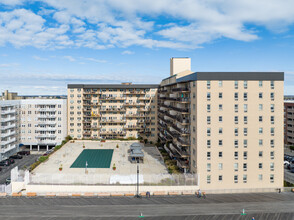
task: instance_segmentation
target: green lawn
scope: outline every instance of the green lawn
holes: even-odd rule
[[[88,166],[86,167],[91,168],[110,168],[113,153],[113,149],[86,149],[81,152],[81,153],[71,166],[70,168],[85,168],[87,161]]]

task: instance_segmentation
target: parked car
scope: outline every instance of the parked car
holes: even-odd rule
[[[10,158],[8,159],[7,159],[10,163],[11,164],[15,163],[14,159]]]
[[[0,166],[0,171],[1,173],[2,169]]]
[[[9,166],[10,164],[11,163],[7,160],[2,161],[0,162],[0,166]]]
[[[294,166],[290,167],[290,172],[293,173],[294,173]]]
[[[284,166],[286,166],[286,167],[291,163],[289,161],[285,160],[284,162]]]
[[[16,154],[20,155],[30,155],[30,151],[21,151]]]
[[[22,159],[23,157],[21,155],[17,154],[15,155],[13,155],[8,158],[15,159]]]

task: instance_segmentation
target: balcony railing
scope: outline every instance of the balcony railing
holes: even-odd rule
[[[189,108],[182,108],[171,106],[169,106],[169,108],[175,111],[183,113],[189,113]]]
[[[3,125],[1,126],[1,130],[5,130],[13,128],[17,127],[16,126],[16,125],[14,122],[13,124],[7,125]]]
[[[181,88],[173,88],[172,91],[175,92],[188,92],[191,90],[187,87],[183,87]]]
[[[10,132],[2,133],[0,134],[2,139],[3,138],[4,138],[15,135],[17,133],[14,131]]]
[[[5,122],[14,121],[16,120],[16,117],[4,117],[6,118],[1,118],[1,122]]]
[[[1,111],[1,115],[11,114],[15,114],[16,112],[16,110],[14,109],[12,110],[3,110]]]
[[[177,166],[181,168],[189,168],[189,166],[188,161],[182,160],[177,160]]]
[[[12,138],[8,140],[2,141],[1,139],[1,145],[6,145],[12,143],[16,141],[16,140],[15,136],[14,138]]]

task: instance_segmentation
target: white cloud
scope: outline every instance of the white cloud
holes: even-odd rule
[[[6,68],[18,66],[20,65],[17,63],[2,63],[1,65],[0,63],[0,68]]]
[[[71,62],[73,62],[77,60],[71,56],[63,56],[63,58],[69,60]]]
[[[45,61],[49,60],[47,58],[43,58],[38,56],[33,56],[33,58],[36,60]]]
[[[135,52],[128,50],[123,51],[121,54],[124,55],[130,55],[135,53]]]
[[[45,3],[37,14],[25,9],[17,9],[12,11],[0,12],[0,45],[11,44],[17,47],[32,46],[39,48],[52,48],[83,47],[97,49],[104,49],[116,47],[125,48],[134,45],[152,48],[160,47],[184,49],[197,48],[207,43],[223,37],[241,41],[252,41],[258,39],[260,34],[247,26],[262,26],[276,32],[287,31],[288,27],[294,23],[294,0],[237,0],[228,0],[224,1],[214,0],[182,0],[178,1],[170,0],[151,1],[147,0],[73,0],[69,1],[51,0],[39,0]],[[0,0],[3,5],[16,5],[25,2],[30,5],[30,1],[18,0]],[[166,16],[166,23],[158,22],[157,17]],[[168,23],[171,19],[174,23]]]
[[[99,63],[107,63],[107,61],[105,60],[98,59],[86,57],[81,57],[81,59],[82,59],[94,62]]]

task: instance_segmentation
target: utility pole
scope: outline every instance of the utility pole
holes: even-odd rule
[[[135,198],[141,198],[141,195],[139,193],[139,166],[137,163],[137,192],[135,196]]]

